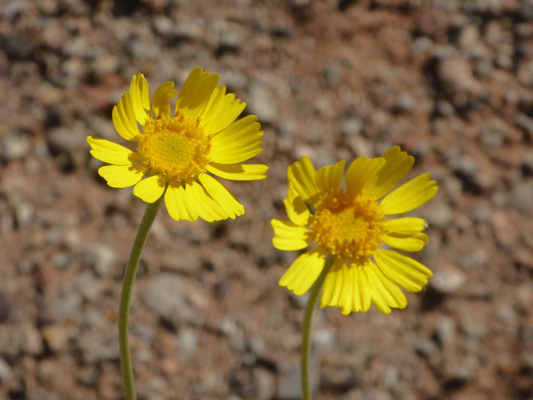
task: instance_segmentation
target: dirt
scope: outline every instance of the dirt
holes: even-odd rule
[[[116,327],[121,278],[145,205],[127,189],[112,189],[96,174],[101,163],[91,158],[85,137],[93,135],[120,142],[111,122],[111,109],[128,87],[132,75],[143,71],[153,92],[160,83],[171,79],[179,87],[194,66],[220,74],[222,84],[248,104],[245,113],[257,114],[265,132],[263,151],[255,160],[270,166],[266,181],[224,182],[245,206],[244,216],[216,223],[175,221],[161,208],[143,254],[132,302],[130,338],[139,399],[299,399],[298,369],[301,324],[306,297],[297,298],[276,283],[298,254],[274,249],[270,219],[285,218],[286,168],[304,154],[318,167],[362,156],[377,156],[395,144],[417,157],[411,177],[428,170],[440,185],[438,196],[416,213],[429,221],[430,244],[416,256],[436,274],[422,293],[407,294],[408,308],[383,315],[376,310],[343,316],[338,308],[315,311],[313,368],[316,399],[421,400],[533,399],[533,22],[533,4],[530,0],[469,1],[364,0],[216,1],[155,0],[121,1],[46,0],[41,2],[5,0],[0,4],[0,279],[0,400],[122,399]]]

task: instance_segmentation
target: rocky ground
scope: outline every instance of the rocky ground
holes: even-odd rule
[[[0,398],[10,400],[122,399],[116,330],[121,277],[145,205],[127,189],[110,189],[95,173],[101,164],[88,155],[87,135],[119,140],[111,122],[111,110],[135,74],[143,71],[152,89],[170,79],[179,86],[196,65],[220,74],[222,83],[248,103],[246,112],[258,115],[264,129],[264,150],[257,160],[271,166],[266,181],[227,183],[247,209],[238,220],[215,223],[173,221],[164,209],[160,210],[143,256],[132,303],[131,340],[139,400],[178,399],[297,399],[300,331],[305,298],[296,298],[276,283],[297,254],[274,250],[269,219],[284,216],[282,200],[286,193],[286,168],[306,153],[318,167],[353,157],[378,155],[394,144],[417,156],[412,176],[428,170],[441,186],[437,197],[420,211],[429,222],[430,245],[417,256],[436,273],[425,292],[408,295],[409,306],[386,317],[375,310],[343,317],[337,308],[316,312],[314,332],[316,399],[413,400],[533,399],[533,0],[219,0],[41,0],[1,0],[0,15]]]

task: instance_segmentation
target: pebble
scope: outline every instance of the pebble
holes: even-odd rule
[[[85,251],[85,256],[84,258],[86,265],[93,269],[100,277],[113,277],[120,273],[121,268],[117,264],[115,252],[111,247],[104,244],[94,244]]]
[[[12,134],[7,136],[2,140],[0,150],[0,158],[6,162],[27,157],[30,153],[32,144],[31,138],[29,136],[21,134]]]
[[[429,281],[431,286],[439,293],[448,295],[456,293],[466,282],[466,275],[459,269],[451,265],[440,265],[435,271],[434,275]]]
[[[456,57],[451,57],[449,58],[443,58],[439,63],[437,72],[438,76],[442,83],[445,90],[454,95],[457,93],[474,93],[479,91],[479,85],[475,78],[474,78],[471,66],[466,60]]]
[[[63,352],[67,349],[70,338],[68,328],[62,325],[48,325],[42,328],[42,335],[44,340],[51,351],[57,353]]]
[[[454,341],[456,336],[456,325],[454,320],[449,317],[443,316],[438,320],[436,330],[437,336],[439,343],[443,346],[451,345]]]
[[[34,356],[36,356],[42,353],[44,348],[43,343],[40,332],[36,328],[32,323],[26,323],[21,325],[20,330],[21,335],[23,343],[23,349],[24,353]]]
[[[497,118],[493,118],[488,122],[487,127],[483,129],[480,133],[479,138],[482,144],[489,148],[498,148],[503,144],[506,137],[511,128],[503,121]]]
[[[13,376],[11,369],[9,365],[4,359],[0,357],[0,383],[5,383],[10,382]]]
[[[272,123],[278,118],[278,109],[272,91],[267,87],[261,84],[253,82],[250,86],[248,101],[249,112],[257,116],[260,123]]]
[[[459,262],[460,266],[464,269],[468,270],[471,269],[475,269],[483,267],[489,261],[489,257],[486,251],[482,249],[476,249],[461,257]]]
[[[46,139],[49,150],[52,155],[56,155],[65,153],[69,154],[86,148],[86,136],[82,127],[78,125],[75,127],[60,127],[53,129],[46,134]]]
[[[513,208],[525,216],[533,216],[533,180],[527,181],[519,181],[511,190],[509,196],[509,206]]]
[[[198,348],[198,334],[196,330],[187,328],[182,328],[178,334],[179,354],[179,359],[185,361],[190,360]]]
[[[269,400],[274,398],[276,393],[276,381],[273,374],[267,370],[263,368],[254,368],[253,373],[253,377],[256,387],[257,394],[256,396],[257,400]]]
[[[281,400],[299,400],[302,398],[301,383],[301,372],[299,364],[291,368],[287,371],[282,372],[279,377],[278,384],[277,398]],[[320,381],[320,366],[318,358],[316,354],[311,354],[310,369],[311,392],[316,393],[319,387]]]
[[[451,207],[447,203],[441,202],[437,203],[435,202],[431,202],[424,208],[421,214],[422,218],[426,219],[431,227],[436,228],[442,229],[447,228],[452,225],[453,213]]]
[[[182,278],[174,274],[167,273],[163,273],[152,278],[145,291],[143,296],[143,300],[147,307],[161,317],[173,327],[179,326],[183,323],[188,323],[199,324],[203,319],[201,313],[195,309],[193,303],[194,301],[187,292],[186,287],[187,283],[184,284]]]
[[[340,84],[344,76],[344,69],[341,63],[335,60],[330,60],[325,66],[323,72],[323,76],[327,87],[331,88],[336,86]]]

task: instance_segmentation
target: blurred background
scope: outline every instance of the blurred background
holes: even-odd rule
[[[90,157],[86,137],[93,135],[124,143],[113,128],[110,112],[137,72],[145,73],[152,93],[161,82],[172,80],[179,88],[190,71],[197,66],[220,74],[222,83],[248,104],[245,113],[257,114],[264,130],[264,151],[254,160],[271,166],[266,181],[224,182],[247,208],[244,217],[216,223],[173,221],[162,206],[145,249],[133,297],[130,320],[131,342],[139,400],[190,399],[299,399],[299,335],[306,297],[296,297],[276,283],[298,254],[273,249],[270,218],[285,218],[286,168],[306,153],[317,167],[361,156],[376,156],[395,144],[417,157],[411,177],[429,170],[440,185],[438,196],[416,213],[429,221],[430,244],[416,256],[436,273],[421,294],[407,294],[409,306],[386,317],[375,310],[343,317],[339,309],[331,308],[315,312],[313,371],[317,399],[406,400],[533,399],[533,9],[532,0],[219,0],[0,0],[0,398],[10,400],[116,400],[122,398],[116,326],[122,273],[145,205],[127,189],[109,189],[96,172],[101,163]]]

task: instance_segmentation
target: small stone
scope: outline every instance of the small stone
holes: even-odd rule
[[[109,246],[102,244],[95,244],[86,250],[86,262],[100,277],[112,277],[117,275],[120,271],[120,267],[116,263],[116,258],[114,250]]]
[[[180,360],[186,361],[190,359],[194,354],[198,347],[198,342],[199,338],[196,330],[187,328],[182,328],[178,334],[179,354]]]
[[[0,155],[3,160],[8,161],[24,158],[30,153],[31,149],[31,140],[28,136],[24,135],[16,134],[18,135],[10,135],[5,138],[2,142],[0,149]]]
[[[498,318],[499,319],[503,322],[507,324],[511,323],[512,322],[516,319],[516,312],[512,306],[501,306],[496,310],[496,314]]]
[[[444,89],[452,96],[452,104],[462,106],[465,101],[460,96],[464,94],[476,94],[480,92],[480,86],[478,82],[474,77],[472,68],[468,61],[457,57],[443,58],[439,63],[437,73],[438,77],[442,84]]]
[[[429,281],[431,286],[438,292],[444,294],[452,294],[456,292],[465,284],[466,280],[466,276],[462,271],[451,265],[447,265],[445,266],[441,266],[436,270],[434,275]]]
[[[462,29],[459,35],[459,45],[464,49],[468,49],[472,47],[479,39],[480,33],[479,35],[479,30],[477,26],[472,24],[473,25],[468,25]]]
[[[153,23],[154,29],[159,35],[164,36],[170,36],[173,32],[176,25],[171,19],[163,15],[158,15],[153,19]]]
[[[260,123],[272,123],[277,119],[278,111],[273,95],[270,89],[263,85],[255,83],[252,83],[250,90],[249,101],[250,113],[257,115]]]
[[[272,373],[267,370],[263,368],[254,368],[253,373],[253,378],[255,382],[256,386],[257,393],[256,398],[259,400],[269,400],[274,398],[276,393],[276,382],[274,377]]]
[[[60,325],[47,325],[42,330],[42,335],[44,339],[50,350],[57,353],[66,350],[68,345],[69,339],[69,335],[67,330],[64,326]]]
[[[439,342],[444,346],[451,344],[454,341],[456,332],[456,325],[453,319],[448,317],[442,317],[438,320],[436,331]]]
[[[196,290],[183,284],[182,278],[174,274],[164,273],[153,278],[144,292],[143,299],[148,308],[157,314],[172,326],[176,327],[185,322],[197,324],[202,320],[202,314],[194,308],[197,302],[191,292]]]
[[[476,356],[470,356],[460,362],[451,364],[452,363],[445,364],[446,373],[448,380],[453,381],[457,384],[461,384],[469,381],[473,379],[477,370],[479,367],[479,362]]]
[[[465,336],[476,339],[481,339],[485,337],[488,332],[488,328],[484,322],[476,320],[474,316],[469,311],[465,311],[461,317],[461,330]]]
[[[430,6],[426,7],[423,7],[419,15],[418,24],[418,28],[420,32],[424,35],[433,37],[441,35],[446,33],[448,29],[450,23],[448,13],[444,10],[439,7],[435,6]]]
[[[301,383],[301,374],[300,366],[298,365],[280,375],[278,383],[278,389],[277,398],[281,400],[299,400],[302,398]],[[315,353],[311,355],[310,368],[311,392],[315,394],[318,389],[320,380],[320,375],[318,358]]]
[[[344,74],[344,70],[342,65],[338,61],[332,60],[327,63],[324,68],[323,74],[325,82],[327,87],[334,87],[340,84],[343,78]]]
[[[94,77],[97,81],[99,81],[112,74],[118,71],[120,66],[120,59],[113,54],[108,54],[101,57],[96,58],[91,66]]]
[[[484,266],[488,262],[489,258],[488,254],[484,250],[480,249],[476,249],[463,256],[460,261],[460,266],[464,269],[468,270],[469,269],[476,269]]]
[[[22,326],[20,331],[24,345],[22,350],[27,354],[34,356],[41,354],[43,351],[43,344],[40,332],[31,323],[27,323]]]
[[[71,127],[59,127],[48,132],[46,139],[50,152],[54,155],[73,152],[81,149],[85,149],[86,145],[85,137],[86,137],[78,127],[74,129]]]
[[[533,216],[533,181],[520,181],[513,187],[510,193],[509,201],[509,205],[525,216]]]
[[[508,134],[510,127],[503,121],[497,118],[493,118],[488,122],[488,126],[480,132],[479,136],[480,140],[486,147],[491,148],[498,148],[503,144],[505,139]]]
[[[446,228],[450,226],[452,222],[453,217],[453,213],[451,207],[446,203],[442,202],[440,203],[432,203],[425,208],[423,212],[423,217],[427,220],[430,227],[439,228]]]
[[[12,374],[11,369],[8,363],[2,358],[0,358],[0,383],[6,383],[10,381],[11,381],[13,375]]]
[[[70,261],[70,256],[66,253],[60,252],[62,253],[58,253],[53,256],[52,261],[55,267],[61,269],[67,267]]]
[[[345,119],[339,122],[339,126],[340,132],[343,136],[352,137],[360,135],[364,124],[362,120],[355,117]]]

